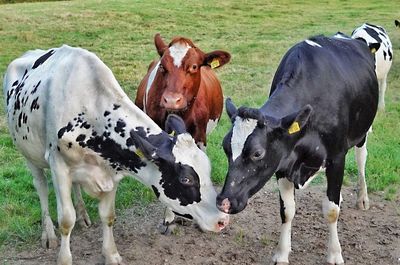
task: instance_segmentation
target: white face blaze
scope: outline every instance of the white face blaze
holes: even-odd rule
[[[248,137],[254,130],[257,125],[257,120],[253,119],[243,119],[240,117],[236,117],[236,118],[232,132],[231,144],[232,154],[232,160],[235,161],[237,157],[239,157],[242,152],[245,143]]]
[[[146,87],[146,91],[143,100],[144,112],[146,112],[146,107],[148,94],[151,87],[153,83],[157,72],[160,65],[160,61],[159,61],[151,72],[148,79]]]
[[[183,58],[184,58],[187,52],[191,47],[187,43],[183,43],[180,42],[176,43],[172,46],[169,48],[170,54],[173,59],[173,62],[175,66],[179,68],[181,66]]]
[[[306,43],[314,47],[321,47],[319,48],[323,47],[319,44],[313,41],[309,40],[305,40]]]

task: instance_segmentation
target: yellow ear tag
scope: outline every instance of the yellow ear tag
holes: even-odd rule
[[[144,155],[141,150],[137,149],[135,152],[135,153],[139,158],[143,158],[144,156]]]
[[[173,137],[176,135],[176,132],[174,130],[170,133],[168,134]]]
[[[214,58],[210,64],[211,68],[214,69],[220,66],[220,63],[218,59],[216,58]]]
[[[373,55],[376,51],[376,48],[373,48],[370,50]]]
[[[297,132],[300,131],[300,127],[298,122],[296,121],[294,122],[293,122],[291,126],[290,126],[288,130],[289,134],[292,134]]]

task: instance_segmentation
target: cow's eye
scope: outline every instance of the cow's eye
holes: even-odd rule
[[[190,176],[180,176],[179,178],[179,182],[184,185],[189,186],[193,184],[193,178]]]
[[[251,158],[253,161],[257,161],[262,159],[265,155],[265,150],[259,149],[254,152],[253,153],[251,156]]]
[[[198,69],[198,65],[196,64],[195,64],[191,65],[191,67],[189,68],[189,72],[192,73],[196,73]]]

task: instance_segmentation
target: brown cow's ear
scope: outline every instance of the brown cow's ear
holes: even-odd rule
[[[207,65],[214,69],[222,66],[230,61],[231,55],[227,52],[218,50],[206,54],[205,57],[205,61],[204,59],[203,65]]]
[[[161,37],[159,33],[157,33],[154,38],[154,42],[158,53],[162,57],[164,52],[168,47],[164,42]]]

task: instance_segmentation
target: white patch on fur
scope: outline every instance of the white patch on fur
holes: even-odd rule
[[[294,184],[285,178],[278,179],[278,184],[281,198],[284,204],[285,210],[284,209],[285,217],[285,223],[281,224],[280,234],[280,238],[276,253],[272,259],[276,262],[288,262],[289,253],[291,252],[291,226],[293,218],[295,214],[294,186]]]
[[[176,43],[169,48],[170,54],[173,59],[174,65],[179,68],[181,66],[183,58],[184,58],[187,52],[191,47],[187,43],[183,43],[180,42]]]
[[[210,119],[207,124],[206,133],[207,134],[211,133],[211,131],[213,131],[217,125],[219,120],[217,119],[214,120]]]
[[[299,189],[304,189],[308,187],[310,183],[314,180],[317,175],[318,177],[318,174],[324,172],[325,170],[325,168],[321,166],[319,170],[305,182],[304,185],[300,185],[299,183],[298,187],[299,185]]]
[[[305,40],[306,43],[314,47],[321,47],[319,48],[323,47],[319,44],[313,41],[309,40]]]
[[[143,100],[143,106],[144,108],[143,110],[146,114],[146,109],[148,94],[151,87],[153,83],[157,72],[160,65],[160,60],[153,69],[150,74],[147,82],[145,94]]]
[[[231,143],[232,155],[232,160],[235,161],[237,157],[241,155],[244,145],[248,137],[254,130],[257,125],[257,120],[253,119],[243,119],[240,117],[236,117],[232,133]]]

